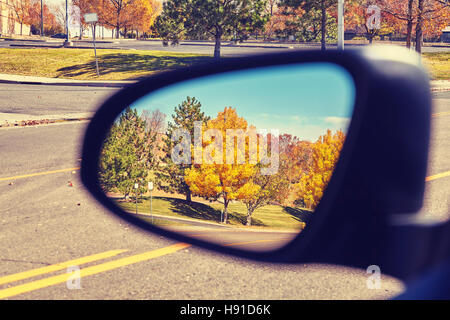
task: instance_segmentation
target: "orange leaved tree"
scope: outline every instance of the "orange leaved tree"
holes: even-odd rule
[[[312,146],[312,159],[308,168],[303,173],[301,177],[300,182],[296,185],[298,197],[303,200],[304,204],[309,208],[313,209],[317,206],[323,195],[324,191],[330,180],[338,159],[345,140],[345,134],[340,130],[333,134],[332,134],[331,130],[327,130],[327,133],[319,138]]]

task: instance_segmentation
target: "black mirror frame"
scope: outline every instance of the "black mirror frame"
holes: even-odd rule
[[[85,134],[82,155],[81,180],[95,198],[115,216],[143,230],[178,241],[191,244],[205,249],[262,262],[281,263],[298,263],[315,262],[308,259],[302,259],[302,251],[306,250],[331,211],[337,191],[343,180],[362,121],[367,98],[371,72],[371,65],[362,56],[359,50],[339,51],[335,50],[325,51],[310,51],[270,54],[238,58],[228,58],[218,61],[180,69],[155,75],[140,81],[121,90],[106,101],[99,109],[89,124]],[[353,77],[356,96],[352,118],[342,152],[334,173],[321,201],[314,212],[314,217],[305,230],[301,232],[290,242],[281,248],[265,252],[255,252],[222,246],[198,239],[191,238],[150,224],[124,211],[105,195],[99,184],[98,177],[98,160],[104,140],[113,122],[125,108],[141,97],[161,88],[180,82],[200,77],[221,73],[277,65],[299,64],[301,63],[331,63],[342,67]]]

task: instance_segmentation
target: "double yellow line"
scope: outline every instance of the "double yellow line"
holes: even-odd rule
[[[182,243],[178,243],[170,246],[127,257],[80,269],[79,277],[84,277],[108,271],[129,265],[170,254],[190,246],[190,245]],[[56,271],[62,270],[72,266],[76,266],[116,256],[128,250],[112,250],[106,252],[92,255],[40,268],[10,275],[5,276],[0,278],[0,285],[22,280]],[[66,273],[38,280],[8,288],[0,290],[0,299],[3,299],[66,282],[72,277],[72,273]]]

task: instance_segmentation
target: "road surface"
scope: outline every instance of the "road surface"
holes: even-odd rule
[[[156,40],[148,40],[142,41],[118,39],[105,39],[98,43],[97,47],[103,49],[147,50],[151,50],[177,52],[213,55],[214,49],[214,43],[206,41],[182,41],[179,45],[173,46],[163,46],[162,41]],[[252,41],[237,44],[227,41],[223,41],[221,48],[221,55],[226,56],[245,55],[281,51],[315,49],[320,48],[320,44],[277,43],[259,43]],[[35,47],[54,48],[61,47],[64,41],[55,39],[50,42],[24,41],[0,41],[0,48],[31,48]],[[450,46],[437,46],[423,46],[423,52],[446,52],[450,51]],[[74,48],[93,48],[93,43],[90,41],[73,41]],[[346,44],[346,48],[356,48],[362,46],[357,44]],[[336,45],[328,45],[328,48],[336,48]]]
[[[364,270],[322,265],[278,265],[257,263],[226,256],[187,246],[139,231],[112,216],[88,194],[78,179],[81,142],[87,122],[0,129],[0,281],[0,298],[9,299],[257,299],[386,299],[403,291],[403,284],[395,279],[382,276],[382,289],[372,290],[366,287],[367,275]],[[433,118],[432,149],[430,163],[430,176],[450,171],[450,114],[450,93],[434,94],[438,116]],[[445,176],[428,182],[424,213],[430,217],[441,219],[449,213],[450,176]],[[97,89],[85,90],[85,97],[78,91],[66,90],[64,97],[76,108],[96,109],[93,105],[82,103],[83,99],[89,100]],[[67,283],[67,267],[81,267],[83,271],[80,283]],[[4,108],[5,101],[14,100],[15,91],[19,100],[22,93],[14,90],[14,85],[1,85],[11,95],[8,100],[0,99],[0,108]],[[57,98],[51,108],[58,108]],[[105,97],[113,91],[102,92]],[[41,88],[43,94],[49,92]]]

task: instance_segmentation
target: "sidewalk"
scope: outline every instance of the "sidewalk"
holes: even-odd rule
[[[78,86],[103,87],[110,87],[121,88],[134,83],[137,81],[131,81],[95,80],[78,80],[55,78],[50,78],[30,76],[15,75],[5,74],[0,74],[0,83],[25,84],[48,85]],[[434,92],[450,91],[450,80],[431,80],[431,91]]]
[[[5,74],[0,74],[0,83],[24,84],[47,85],[79,86],[100,87],[113,87],[120,88],[134,83],[136,81],[115,81],[99,80],[101,81],[92,80],[86,81],[82,80],[78,80],[55,78],[50,78],[30,76],[15,75]]]

